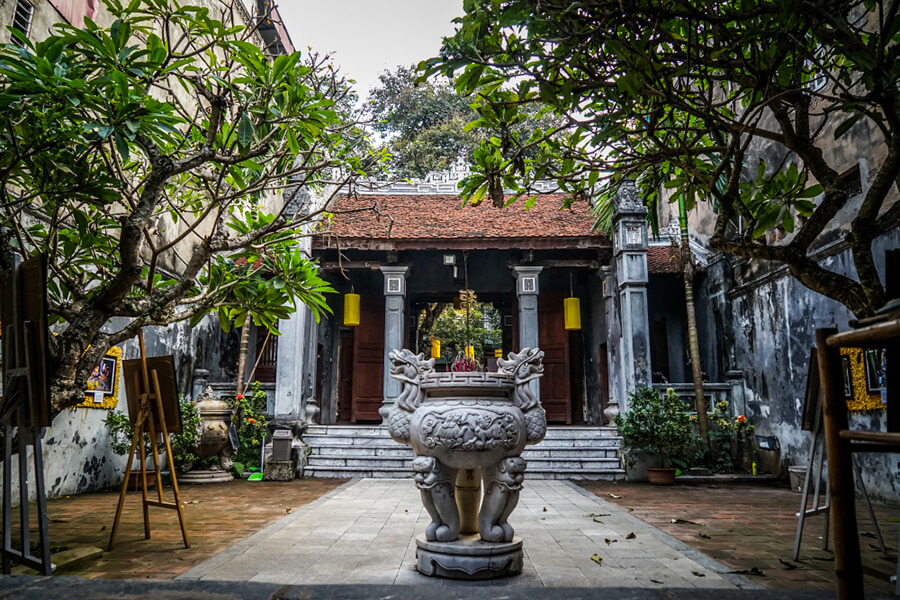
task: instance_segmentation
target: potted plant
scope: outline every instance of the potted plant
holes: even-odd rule
[[[685,411],[685,404],[670,387],[663,396],[649,386],[637,390],[631,397],[629,411],[616,417],[614,421],[623,438],[623,447],[632,452],[641,451],[653,452],[659,467],[648,467],[647,471],[651,484],[673,484],[675,476],[675,469],[672,461],[682,457],[691,437],[692,429],[689,416]]]

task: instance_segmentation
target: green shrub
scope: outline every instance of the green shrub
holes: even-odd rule
[[[655,452],[660,458],[660,465],[664,467],[682,461],[687,447],[690,441],[692,428],[689,415],[685,411],[685,404],[671,388],[662,396],[650,387],[642,387],[630,396],[630,410],[617,416],[614,421],[623,437],[623,447],[630,450]]]

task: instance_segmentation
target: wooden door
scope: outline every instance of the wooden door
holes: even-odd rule
[[[360,325],[356,327],[354,333],[352,415],[351,422],[380,422],[381,418],[377,411],[383,404],[384,320],[385,303],[383,295],[373,296],[362,295],[360,307]]]
[[[571,424],[570,397],[570,379],[568,334],[564,326],[563,300],[565,296],[558,292],[544,292],[539,295],[538,307],[539,347],[544,353],[543,365],[544,369],[543,376],[540,380],[540,400],[547,413],[548,422],[554,424]]]

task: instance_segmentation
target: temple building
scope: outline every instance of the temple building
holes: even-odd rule
[[[612,459],[619,440],[610,420],[626,408],[628,393],[653,381],[684,380],[684,309],[678,255],[668,231],[650,245],[645,209],[632,184],[622,187],[610,235],[594,230],[595,218],[587,201],[576,201],[566,209],[563,194],[547,193],[497,209],[489,203],[465,207],[455,193],[446,193],[439,185],[398,184],[339,196],[327,207],[330,216],[310,246],[322,273],[339,294],[328,295],[333,314],[316,323],[303,308],[279,328],[274,417],[311,423],[302,439],[313,446],[327,437],[357,437],[364,431],[391,443],[376,427],[400,392],[400,383],[389,376],[387,354],[403,347],[428,356],[431,352],[430,337],[422,331],[423,313],[439,304],[450,306],[468,289],[497,312],[500,335],[479,345],[481,355],[473,357],[487,369],[496,368],[496,356],[534,346],[544,351],[544,376],[540,379],[539,396],[551,427],[547,445],[554,439],[554,427],[586,448],[596,443],[604,448],[600,458]],[[328,450],[314,447],[306,473],[378,475],[377,468],[357,456],[358,468],[352,469],[347,448],[339,465],[321,465]],[[605,469],[587,476],[620,476],[619,462],[606,460]],[[437,369],[450,367],[446,353],[438,355]],[[352,315],[345,314],[346,296],[357,296],[351,307]]]

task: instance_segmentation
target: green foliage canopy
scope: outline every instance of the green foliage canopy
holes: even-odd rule
[[[440,56],[419,65],[428,74],[455,75],[459,92],[475,95],[479,127],[516,122],[525,106],[542,105],[564,120],[565,130],[552,137],[538,129],[528,138],[512,134],[483,142],[474,154],[478,168],[466,183],[464,194],[473,201],[509,187],[526,196],[535,180],[551,179],[574,198],[594,198],[600,226],[608,223],[612,200],[623,176],[634,178],[648,204],[684,196],[689,208],[700,201],[709,203],[716,216],[710,244],[733,255],[785,264],[804,285],[844,304],[860,317],[871,313],[884,302],[884,293],[872,256],[872,240],[900,223],[896,184],[900,178],[900,42],[899,3],[874,0],[835,2],[820,0],[681,0],[676,2],[600,0],[466,0],[457,33],[446,40]],[[844,153],[826,151],[852,130],[862,148],[881,145],[861,196],[854,198],[839,176],[854,163]],[[811,256],[827,232],[842,227],[854,261],[856,279],[824,268]]]
[[[165,325],[219,311],[222,318],[239,322],[249,317],[270,328],[302,301],[318,316],[326,308],[321,294],[330,290],[298,250],[296,241],[311,234],[319,212],[304,199],[333,185],[345,183],[363,172],[367,158],[359,154],[359,129],[340,107],[350,90],[334,69],[316,55],[267,56],[261,49],[254,30],[234,21],[228,7],[179,6],[166,0],[106,1],[109,28],[87,21],[84,30],[61,23],[47,39],[34,43],[15,31],[16,43],[0,46],[0,270],[11,267],[14,253],[49,255],[49,304],[59,332],[51,342],[51,388],[54,413],[80,402],[85,381],[107,348],[133,337],[143,325]],[[265,279],[256,268],[234,268],[265,262]]]

